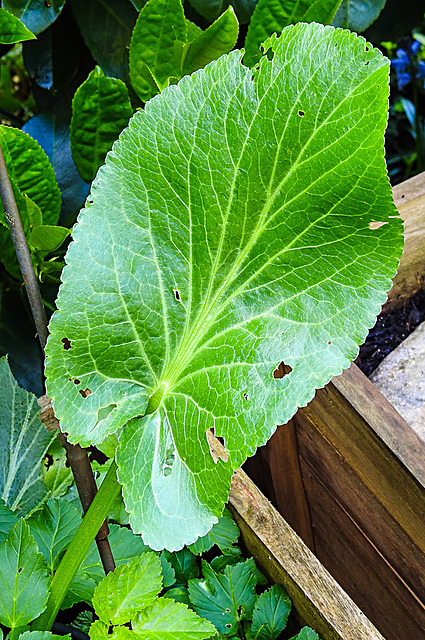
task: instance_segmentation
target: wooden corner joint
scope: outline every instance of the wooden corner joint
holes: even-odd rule
[[[43,395],[37,399],[38,403],[41,408],[40,418],[45,426],[47,431],[52,431],[60,428],[59,422],[54,413],[53,406],[52,408],[51,399],[47,395]]]

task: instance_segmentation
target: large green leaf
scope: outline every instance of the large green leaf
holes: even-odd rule
[[[36,37],[20,20],[3,8],[0,8],[0,43],[5,44],[11,44],[27,40],[35,39]]]
[[[232,8],[229,8],[226,12],[221,15],[212,25],[198,36],[195,40],[188,45],[182,70],[183,74],[188,74],[204,66],[222,55],[231,51],[235,45],[238,37],[239,27],[237,19]]]
[[[273,33],[280,33],[285,26],[299,22],[319,22],[323,24],[330,24],[342,0],[259,0],[251,19],[245,41],[245,51],[244,64],[251,66],[261,58],[260,45]]]
[[[158,598],[154,603],[139,613],[132,621],[132,627],[135,632],[137,638],[148,640],[202,640],[216,635],[216,630],[214,626],[207,621],[200,618],[184,604],[172,601],[166,598]]]
[[[46,604],[48,596],[48,580],[46,564],[43,557],[39,552],[35,542],[24,519],[19,519],[10,531],[6,540],[0,548],[1,585],[0,594],[0,623],[14,629],[30,622],[42,612]]]
[[[244,619],[250,618],[256,597],[255,588],[257,582],[255,572],[255,561],[251,558],[232,566],[227,566],[222,573],[216,573],[203,561],[205,579],[200,580],[196,579],[189,581],[189,596],[195,611],[202,617],[207,619],[213,623],[220,633],[232,636],[238,631],[239,622]]]
[[[162,92],[131,120],[100,171],[74,233],[47,347],[48,391],[62,425],[72,442],[97,443],[121,429],[117,457],[125,504],[133,527],[151,547],[176,549],[206,533],[221,514],[233,470],[314,395],[314,391],[350,364],[386,298],[402,247],[402,229],[386,174],[383,145],[388,99],[388,60],[352,33],[315,24],[299,24],[266,43],[274,54],[271,61],[266,55],[254,72],[240,64],[241,52],[233,52]],[[205,432],[211,427],[224,441],[228,460],[213,461]],[[293,371],[278,379],[273,372],[283,360]]]
[[[21,20],[26,27],[31,31],[36,34],[41,32],[57,19],[65,3],[65,0],[50,0],[47,2],[44,0],[3,0],[2,5],[5,9]]]
[[[102,580],[96,588],[93,599],[93,606],[97,615],[101,621],[107,624],[123,624],[129,622],[136,612],[152,603],[162,588],[162,581],[161,566],[158,556],[152,552],[147,552],[135,558],[128,564],[119,566]]]
[[[8,507],[14,511],[18,509],[20,514],[26,514],[48,495],[48,490],[43,480],[41,462],[50,444],[55,437],[54,433],[48,433],[39,418],[40,412],[36,397],[20,388],[14,379],[5,357],[0,359],[0,440],[3,444],[0,448],[0,496]]]
[[[378,17],[385,5],[386,0],[343,0],[333,20],[332,25],[339,27],[345,27],[357,32],[365,31]]]
[[[41,210],[44,224],[56,225],[59,217],[61,205],[61,198],[59,189],[56,182],[54,171],[45,153],[37,142],[24,132],[18,129],[0,125],[0,141],[8,171],[21,192],[33,200]]]
[[[98,169],[104,161],[106,154],[111,148],[113,143],[126,125],[133,112],[126,86],[121,80],[106,77],[100,67],[96,67],[89,75],[87,79],[76,91],[72,105],[73,110],[70,128],[71,153],[81,177],[87,182],[91,182],[95,176]]]
[[[186,37],[187,29],[181,0],[149,0],[140,13],[133,32],[131,40],[129,59],[130,63],[130,76],[133,86],[141,99],[145,101],[148,96],[145,76],[147,67],[159,89],[168,86],[170,77],[179,78],[181,74],[181,58]]]

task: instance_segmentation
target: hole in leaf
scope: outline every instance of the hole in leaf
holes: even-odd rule
[[[248,393],[244,392],[246,393],[243,393],[243,396],[244,400],[248,400]]]
[[[273,372],[273,377],[276,379],[280,379],[291,373],[293,369],[288,365],[283,362],[281,362],[278,366]]]
[[[388,221],[371,221],[369,224],[369,229],[374,230],[376,230],[385,225],[388,224]]]
[[[97,415],[98,421],[104,420],[117,406],[117,404],[110,404],[109,406],[103,407],[98,410]]]
[[[87,388],[84,390],[80,389],[79,392],[82,396],[84,398],[85,398],[92,394],[91,390],[88,388]]]
[[[173,289],[173,291],[176,301],[181,302],[181,298],[180,291],[177,289]]]
[[[61,339],[61,341],[65,350],[69,350],[71,347],[71,341],[67,338],[65,337]]]
[[[80,380],[78,379],[74,379],[74,381],[73,381],[75,385],[79,385],[80,384]]]
[[[306,113],[302,110],[299,110],[298,112],[298,116],[303,117],[305,114]]]
[[[53,464],[54,462],[53,456],[47,453],[44,457],[43,460],[43,464],[47,471]]]
[[[366,45],[364,51],[367,52],[369,51],[369,47],[367,46]]]
[[[370,61],[367,61],[365,64],[365,66],[368,66],[370,63]]]
[[[23,568],[22,567],[18,568],[18,569],[17,573],[20,574],[22,572]]]

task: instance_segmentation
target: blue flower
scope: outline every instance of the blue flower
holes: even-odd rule
[[[412,74],[418,79],[423,78],[425,87],[425,62],[415,60],[421,46],[421,42],[415,40],[405,49],[400,48],[396,52],[396,59],[391,60],[392,67],[395,69],[397,77],[398,86],[400,90],[406,86],[412,79]]]

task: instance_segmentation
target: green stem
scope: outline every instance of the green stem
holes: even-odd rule
[[[31,624],[31,630],[50,630],[66,594],[77,572],[80,565],[86,556],[93,541],[119,493],[121,487],[116,478],[117,463],[112,462],[105,478],[100,488],[82,521],[58,567],[51,584],[51,593],[45,611]]]

